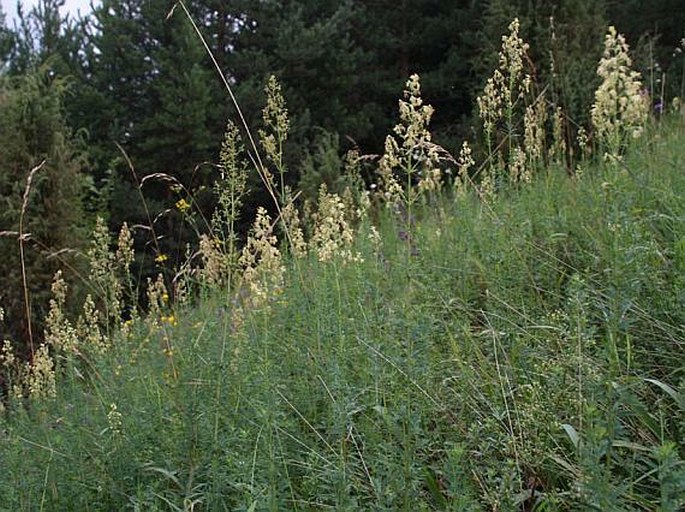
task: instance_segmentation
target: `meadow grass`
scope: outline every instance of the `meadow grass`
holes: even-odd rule
[[[524,187],[507,189],[493,202],[484,202],[473,192],[435,196],[430,204],[413,204],[411,248],[394,213],[381,207],[371,210],[381,241],[372,237],[369,216],[359,222],[350,258],[283,257],[283,286],[267,300],[237,309],[233,296],[215,287],[193,307],[172,306],[162,298],[156,316],[136,320],[110,338],[110,349],[83,354],[79,365],[61,365],[55,400],[32,401],[26,408],[10,399],[0,419],[0,510],[680,510],[685,503],[685,400],[683,291],[685,282],[685,150],[682,119],[662,121],[621,160],[587,166],[582,178],[570,178],[563,168],[547,168]]]

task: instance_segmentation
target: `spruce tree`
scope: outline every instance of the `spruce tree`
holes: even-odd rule
[[[420,74],[425,97],[437,110],[431,126],[440,143],[448,147],[460,144],[460,137],[454,136],[463,122],[462,117],[470,112],[472,103],[470,93],[474,79],[469,66],[472,55],[480,51],[469,39],[469,27],[478,26],[481,7],[478,2],[444,2],[437,0],[392,1],[388,0],[360,0],[361,14],[356,21],[355,44],[367,48],[371,57],[360,73],[363,78],[363,88],[376,112],[370,143],[379,150],[385,136],[396,122],[397,98],[409,76],[414,73]]]
[[[188,236],[180,214],[172,209],[178,197],[170,190],[170,181],[146,180],[146,176],[164,173],[191,191],[209,187],[212,177],[207,168],[197,167],[214,156],[221,139],[221,133],[214,130],[217,115],[225,119],[223,105],[214,102],[220,81],[214,74],[200,42],[180,8],[170,15],[171,4],[163,0],[105,0],[94,14],[92,43],[95,50],[92,59],[90,81],[98,92],[97,100],[103,108],[92,114],[89,124],[95,128],[93,142],[99,155],[100,165],[107,165],[112,191],[110,202],[110,224],[115,229],[125,221],[135,224],[149,225],[163,211],[169,212],[153,226],[157,240],[139,236],[139,249],[154,248],[151,257],[140,261],[142,275],[149,275],[159,270],[153,261],[161,252],[170,259],[168,264],[178,264],[183,257]],[[135,176],[130,170],[127,157],[134,168]],[[145,179],[146,185],[141,189],[142,199],[138,190]]]
[[[12,80],[6,77],[0,79],[0,168],[0,230],[0,273],[3,277],[3,286],[0,292],[0,302],[8,313],[0,333],[0,338],[14,339],[19,346],[23,346],[25,355],[30,352],[31,336],[35,347],[42,334],[42,321],[45,317],[53,274],[58,268],[74,270],[81,264],[73,255],[83,246],[84,221],[81,200],[85,185],[83,154],[65,122],[62,103],[65,92],[65,82],[52,78],[45,67]],[[32,176],[29,194],[25,194],[30,171],[40,167]],[[66,272],[72,280],[76,277],[73,272]],[[24,288],[24,275],[27,281],[27,289]]]
[[[244,2],[233,7],[243,16],[243,22],[235,32],[232,51],[224,55],[225,71],[235,82],[239,98],[247,112],[253,113],[252,122],[258,125],[260,112],[264,101],[262,91],[268,75],[275,75],[281,83],[291,117],[291,142],[296,146],[314,138],[316,131],[321,128],[349,137],[363,136],[371,124],[370,113],[365,107],[369,101],[361,87],[362,79],[360,73],[365,57],[365,51],[354,44],[352,32],[355,18],[361,13],[353,2],[301,1]]]

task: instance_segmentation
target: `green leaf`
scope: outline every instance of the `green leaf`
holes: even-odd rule
[[[685,397],[669,385],[658,380],[649,378],[645,378],[644,380],[657,386],[663,390],[667,394],[675,401],[681,410],[685,411]]]
[[[568,424],[562,424],[562,427],[570,439],[576,449],[578,448],[580,441],[580,437],[577,431],[572,425]]]

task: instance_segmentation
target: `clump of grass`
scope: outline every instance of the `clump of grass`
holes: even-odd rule
[[[269,294],[268,308],[244,307],[236,324],[236,309],[220,292],[186,310],[169,310],[162,292],[157,326],[137,322],[126,336],[116,337],[107,353],[93,353],[90,385],[75,378],[58,380],[55,400],[41,405],[45,418],[38,422],[16,411],[3,419],[11,439],[2,449],[11,469],[8,482],[25,482],[25,490],[2,494],[9,505],[43,499],[52,508],[120,508],[131,503],[146,508],[197,506],[285,509],[306,508],[479,509],[549,507],[556,509],[603,507],[677,510],[682,504],[682,429],[677,413],[682,394],[677,277],[681,272],[658,255],[676,260],[684,226],[673,222],[683,211],[677,192],[685,186],[676,166],[660,166],[650,151],[676,162],[684,160],[677,129],[663,125],[653,150],[648,141],[623,162],[637,173],[617,175],[613,167],[591,166],[580,183],[562,173],[548,176],[482,210],[476,190],[466,191],[460,201],[441,199],[442,214],[424,211],[414,227],[422,249],[407,268],[405,243],[396,236],[392,211],[380,216],[381,251],[365,236],[356,235],[350,244],[364,260],[334,266],[315,257],[298,259],[307,281],[287,278],[295,263],[281,255],[282,281]],[[260,223],[273,251],[273,219]],[[611,208],[600,184],[613,179]],[[620,211],[629,216],[618,231],[612,225]]]

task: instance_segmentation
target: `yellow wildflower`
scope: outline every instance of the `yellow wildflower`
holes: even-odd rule
[[[172,326],[176,326],[178,323],[176,318],[175,315],[171,314],[168,316],[162,316],[161,318],[162,322],[165,322]]]
[[[181,199],[175,203],[176,208],[182,213],[184,213],[191,208],[191,204],[189,203],[184,199]]]

